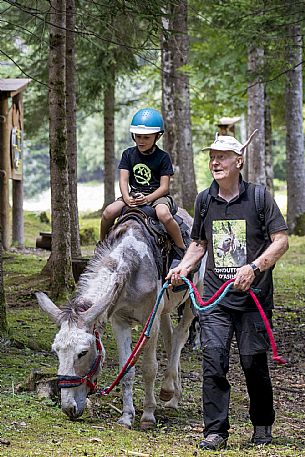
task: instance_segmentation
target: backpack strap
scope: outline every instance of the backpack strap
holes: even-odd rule
[[[256,184],[254,192],[255,204],[256,209],[261,226],[262,231],[264,235],[264,239],[269,242],[269,237],[267,232],[265,220],[265,195],[266,187],[263,185]]]
[[[211,200],[211,196],[209,192],[209,188],[208,188],[203,191],[202,199],[202,203],[200,211],[200,214],[202,219],[202,223],[207,213],[209,205]]]

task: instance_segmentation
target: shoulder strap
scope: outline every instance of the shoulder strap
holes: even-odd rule
[[[202,199],[202,203],[200,213],[202,220],[204,219],[208,210],[209,205],[211,200],[211,196],[209,192],[209,188],[208,188],[203,191]]]
[[[263,185],[256,184],[255,187],[255,205],[258,216],[261,226],[262,231],[264,235],[265,240],[269,240],[269,238],[266,227],[265,218],[265,193],[266,187]]]

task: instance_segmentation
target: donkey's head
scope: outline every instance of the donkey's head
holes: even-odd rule
[[[60,310],[50,299],[46,294],[39,292],[36,295],[39,305],[60,328],[59,332],[56,335],[51,349],[56,353],[59,361],[58,374],[58,384],[61,390],[61,408],[71,419],[75,419],[83,414],[86,403],[87,395],[94,390],[96,379],[104,359],[105,352],[98,335],[93,329],[95,321],[101,312],[97,305],[93,306],[82,312],[78,312],[70,307],[65,311]]]

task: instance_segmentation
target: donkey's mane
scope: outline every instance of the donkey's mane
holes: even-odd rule
[[[107,275],[116,273],[116,287],[110,298],[113,303],[121,291],[123,286],[129,278],[138,267],[141,260],[139,254],[135,248],[130,246],[122,251],[121,258],[124,262],[125,268],[120,270],[119,265],[119,261],[110,254],[124,241],[124,237],[131,228],[133,236],[138,240],[145,241],[145,234],[138,222],[131,220],[121,225],[112,230],[106,240],[97,244],[93,257],[88,263],[83,273],[79,279],[75,295],[62,310],[62,320],[76,321],[79,315],[90,308],[94,304],[94,300],[88,298],[86,291],[90,285],[100,283],[99,275],[105,271]]]

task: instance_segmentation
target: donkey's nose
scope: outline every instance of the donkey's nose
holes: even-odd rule
[[[71,419],[69,420],[74,420],[79,417],[82,413],[83,412],[79,410],[75,401],[72,402],[67,404],[62,404],[62,411]]]

